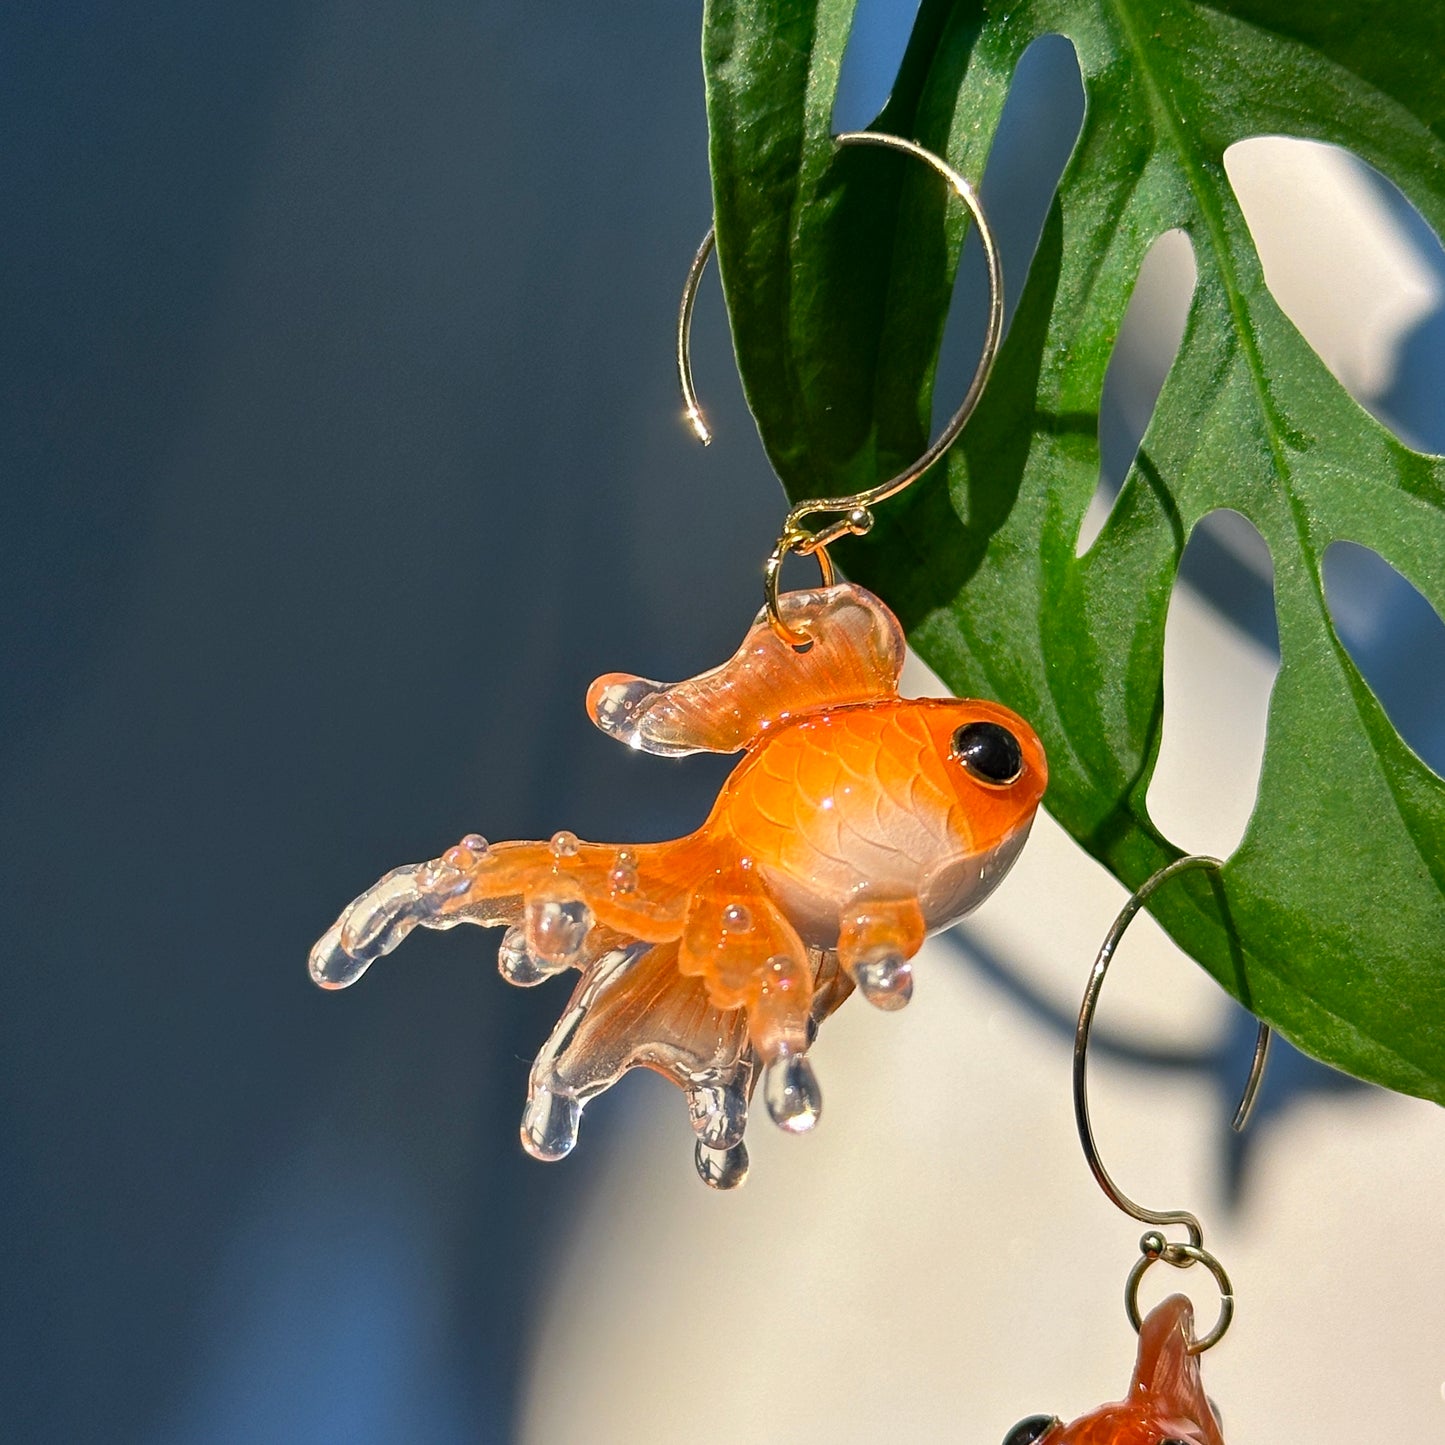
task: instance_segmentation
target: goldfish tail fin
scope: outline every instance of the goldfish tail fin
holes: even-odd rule
[[[431,862],[397,867],[352,901],[311,951],[309,969],[315,983],[334,990],[354,983],[376,959],[394,950],[417,926],[444,930],[465,923],[508,928],[499,950],[499,969],[508,981],[526,987],[568,967],[582,967],[622,943],[667,941],[678,936],[692,878],[701,864],[697,835],[672,842],[631,847],[579,843],[571,833],[559,833],[549,842],[506,842],[491,847],[475,834]]]
[[[311,950],[309,968],[312,979],[323,988],[338,989],[355,982],[376,959],[394,950],[418,925],[445,930],[463,922],[513,925],[520,921],[528,880],[545,874],[553,861],[547,845],[535,843],[503,844],[493,849],[474,834],[435,860],[395,868],[353,900]]]
[[[621,945],[598,958],[584,972],[561,1019],[533,1064],[520,1134],[524,1149],[544,1161],[563,1157],[576,1145],[583,1107],[634,1067],[648,1067],[682,1088],[695,1134],[695,1165],[704,1182],[720,1190],[735,1187],[746,1177],[748,1158],[743,1136],[757,1066],[742,1009],[721,1010],[708,999],[703,982],[677,972],[677,943]]]

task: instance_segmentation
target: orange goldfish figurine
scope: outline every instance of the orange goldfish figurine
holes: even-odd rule
[[[1066,1426],[1055,1417],[1035,1416],[1019,1423],[1007,1436],[1004,1445],[1225,1445],[1216,1413],[1203,1391],[1198,1355],[1189,1350],[1193,1337],[1193,1311],[1187,1298],[1176,1294],[1159,1303],[1142,1322],[1136,1369],[1127,1399],[1106,1405]]]
[[[598,679],[588,693],[588,711],[599,728],[635,749],[663,755],[743,751],[702,828],[675,841],[625,846],[581,842],[565,831],[546,842],[488,843],[473,833],[431,863],[399,867],[355,900],[311,951],[310,976],[325,989],[346,987],[415,927],[506,926],[498,966],[507,981],[526,987],[572,967],[581,975],[563,1017],[534,1063],[521,1130],[523,1147],[540,1159],[558,1159],[574,1147],[583,1106],[636,1065],[651,1067],[684,1089],[694,1129],[697,1172],[713,1188],[735,1187],[747,1173],[744,1125],[759,1062],[766,1066],[765,1098],[774,1121],[793,1133],[813,1127],[822,1101],[807,1051],[819,1023],[856,988],[880,1009],[902,1008],[912,992],[911,960],[928,933],[948,927],[980,903],[1004,876],[1024,843],[1047,780],[1044,752],[1033,730],[1008,708],[986,701],[900,699],[897,691],[905,647],[898,621],[876,597],[856,585],[843,584],[781,598],[784,624],[813,640],[803,652],[785,643],[761,614],[730,662],[672,686],[618,673]]]

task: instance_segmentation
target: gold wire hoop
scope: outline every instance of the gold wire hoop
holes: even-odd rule
[[[1204,855],[1186,855],[1157,870],[1130,898],[1113,923],[1095,959],[1080,1008],[1073,1051],[1073,1095],[1076,1123],[1086,1162],[1104,1194],[1118,1209],[1141,1222],[1161,1227],[1180,1226],[1188,1230],[1188,1243],[1174,1243],[1152,1230],[1141,1241],[1142,1256],[1131,1272],[1126,1290],[1126,1311],[1137,1332],[1140,1326],[1137,1292],[1143,1274],[1158,1257],[1181,1269],[1202,1262],[1214,1276],[1222,1294],[1221,1316],[1213,1331],[1189,1344],[1190,1353],[1199,1353],[1215,1345],[1232,1322],[1234,1305],[1232,1288],[1220,1262],[1204,1249],[1202,1225],[1195,1215],[1185,1210],[1154,1211],[1137,1204],[1118,1187],[1104,1166],[1092,1129],[1087,1093],[1087,1051],[1094,1017],[1109,964],[1130,923],[1153,892],[1177,875],[1197,868],[1219,873],[1221,860]],[[1260,1022],[1249,1076],[1231,1127],[1242,1131],[1255,1104],[1267,1060],[1272,1033],[1268,1025]]]
[[[715,227],[709,227],[692,260],[684,284],[679,310],[676,340],[676,361],[678,380],[684,403],[684,413],[698,440],[704,447],[711,444],[714,436],[707,424],[695,391],[691,370],[690,343],[693,311],[701,279],[715,246]]]
[[[910,155],[929,165],[963,201],[977,225],[988,271],[990,296],[983,346],[975,371],[961,403],[926,451],[911,465],[888,480],[852,496],[812,499],[799,503],[788,514],[778,540],[765,565],[765,598],[767,615],[776,634],[795,648],[808,645],[807,634],[788,627],[781,616],[778,599],[781,568],[788,554],[817,555],[826,585],[831,585],[834,570],[825,548],[843,537],[864,535],[873,525],[872,507],[906,489],[944,455],[962,430],[977,405],[997,357],[1003,323],[1003,283],[1001,263],[995,239],[974,187],[942,159],[914,142],[882,132],[847,132],[835,137],[836,145],[874,145]],[[686,279],[679,313],[677,339],[677,368],[687,419],[704,446],[712,440],[692,382],[690,359],[691,319],[698,285],[714,246],[715,232],[710,229],[696,252]],[[834,514],[835,519],[814,533],[806,530],[803,521],[819,514]]]
[[[1235,1307],[1232,1283],[1219,1260],[1208,1251],[1197,1245],[1167,1241],[1159,1232],[1149,1231],[1140,1240],[1141,1255],[1130,1271],[1125,1288],[1126,1315],[1137,1334],[1143,1327],[1138,1297],[1139,1286],[1147,1270],[1159,1259],[1177,1268],[1188,1268],[1197,1263],[1204,1265],[1212,1275],[1220,1291],[1220,1311],[1215,1326],[1204,1336],[1189,1340],[1186,1345],[1187,1352],[1196,1355],[1207,1351],[1220,1341],[1232,1323]]]

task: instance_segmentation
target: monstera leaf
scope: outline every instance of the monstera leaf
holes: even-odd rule
[[[1268,133],[1308,137],[1348,147],[1397,183],[1440,234],[1445,228],[1445,8],[1412,0],[923,0],[891,98],[875,127],[912,137],[979,178],[1019,56],[1036,36],[1061,32],[1075,45],[1087,109],[985,401],[942,468],[881,509],[872,534],[838,548],[839,561],[896,606],[917,649],[956,691],[998,697],[1032,720],[1050,752],[1049,808],[1073,836],[1131,887],[1179,852],[1150,821],[1144,800],[1161,739],[1163,633],[1173,580],[1190,530],[1213,509],[1233,508],[1253,521],[1272,551],[1281,666],[1271,701],[1259,799],[1244,840],[1217,881],[1197,872],[1161,891],[1152,907],[1170,934],[1239,999],[1311,1053],[1363,1078],[1445,1102],[1445,785],[1402,741],[1336,636],[1324,596],[1320,559],[1336,538],[1375,548],[1445,613],[1445,466],[1404,446],[1349,398],[1273,301],[1222,159],[1233,141]],[[872,147],[839,149],[830,141],[830,112],[854,7],[845,0],[709,0],[704,37],[719,257],[743,382],[771,458],[793,498],[844,493],[874,483],[924,448],[935,359],[963,230],[962,212],[924,168]],[[1184,337],[1135,463],[1099,537],[1081,558],[1075,544],[1099,475],[1097,420],[1106,365],[1143,258],[1155,238],[1177,227],[1191,238],[1198,280]]]

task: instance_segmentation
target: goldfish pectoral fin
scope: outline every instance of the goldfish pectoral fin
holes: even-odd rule
[[[709,1000],[718,1008],[745,1010],[749,1041],[765,1068],[764,1097],[774,1123],[787,1132],[800,1133],[813,1129],[821,1116],[822,1096],[808,1053],[819,1020],[839,1004],[852,986],[839,974],[835,954],[810,950],[770,895],[740,870],[720,873],[705,891],[694,893],[678,947],[678,969],[684,976],[703,980]]]
[[[586,970],[558,1024],[534,1062],[521,1130],[522,1145],[536,1158],[563,1158],[576,1144],[583,1108],[635,1066],[649,1067],[683,1089],[696,1138],[695,1161],[699,1174],[711,1187],[730,1188],[744,1181],[748,1159],[743,1139],[755,1063],[741,1010],[719,1010],[708,998],[702,981],[677,972],[675,944],[618,947]]]
[[[805,950],[805,989],[792,987],[796,975],[791,963],[775,956],[770,960],[772,980],[750,1012],[749,1026],[756,1046],[767,1060],[763,1093],[773,1122],[788,1133],[808,1133],[821,1119],[822,1091],[808,1053],[821,1023],[853,992],[854,982],[840,966],[836,950]]]
[[[913,993],[912,959],[924,942],[926,927],[923,912],[916,898],[865,897],[855,900],[841,918],[837,957],[862,994],[873,1005],[887,1012],[905,1008]]]
[[[609,674],[596,680],[588,691],[587,710],[599,729],[636,749],[662,755],[738,751],[786,716],[820,707],[895,698],[904,655],[903,635],[895,618],[875,596],[851,583],[830,588],[785,594],[779,603],[787,625],[814,638],[810,649],[800,653],[778,636],[761,613],[733,657],[718,668],[675,684],[662,684],[626,674]]]

